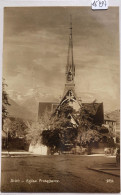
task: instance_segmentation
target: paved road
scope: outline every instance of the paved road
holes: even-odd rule
[[[92,170],[87,170],[87,166],[97,165],[97,163],[106,163],[104,164],[116,163],[114,158],[87,156],[65,155],[61,155],[59,156],[47,156],[29,157],[31,156],[26,157],[2,158],[2,192],[82,192],[80,193],[86,192],[90,193],[97,192],[120,192],[119,184],[120,186],[120,178],[106,174],[96,172]]]

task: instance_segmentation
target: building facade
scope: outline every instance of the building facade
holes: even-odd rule
[[[77,111],[81,109],[82,106],[85,106],[87,110],[88,110],[94,114],[95,115],[94,120],[95,120],[94,122],[98,124],[103,124],[104,122],[104,118],[103,103],[94,103],[96,102],[90,103],[83,103],[77,95],[75,91],[75,67],[73,53],[73,45],[72,28],[72,19],[70,22],[70,30],[69,39],[68,52],[66,69],[65,74],[65,85],[63,95],[60,102],[39,102],[38,116],[38,120],[39,120],[45,111],[54,112],[59,106],[60,105],[64,105],[62,104],[67,103],[71,106]]]

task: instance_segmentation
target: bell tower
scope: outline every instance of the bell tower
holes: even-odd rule
[[[75,68],[73,56],[73,46],[72,31],[72,18],[70,15],[70,26],[69,30],[70,28],[69,40],[68,53],[67,58],[66,73],[65,71],[66,80],[64,94],[69,90],[73,90],[74,92],[75,85],[74,81],[75,73]]]

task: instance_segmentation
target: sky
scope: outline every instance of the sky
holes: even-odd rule
[[[82,98],[82,102],[91,102],[95,100],[104,103],[104,111],[109,111],[121,108],[119,105],[120,85],[120,66],[119,43],[119,11],[118,7],[109,7],[109,9],[104,11],[92,11],[90,7],[12,7],[6,7],[4,10],[4,24],[3,57],[3,76],[8,84],[7,91],[10,97],[17,102],[21,103],[34,96],[39,101],[55,101],[61,98],[63,94],[65,82],[65,69],[67,62],[67,58],[69,35],[70,14],[72,15],[73,35],[73,44],[74,62],[76,71],[75,80],[75,89],[78,97]]]

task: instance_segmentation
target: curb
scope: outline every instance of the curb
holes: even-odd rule
[[[105,174],[108,174],[113,176],[120,177],[120,175],[114,173],[110,173],[102,170],[100,169],[93,168],[89,167],[86,167],[90,170],[92,170],[97,172],[101,172]],[[121,169],[116,169],[119,170]]]
[[[21,156],[23,155],[19,156],[20,155],[16,156],[8,155],[10,156],[1,156],[1,158],[21,158],[26,157],[30,157],[30,155],[26,156]]]
[[[28,157],[32,157],[45,156],[45,155],[34,154],[22,155],[15,155],[9,154],[11,155],[2,155],[1,158],[21,158],[26,157],[24,158]]]

